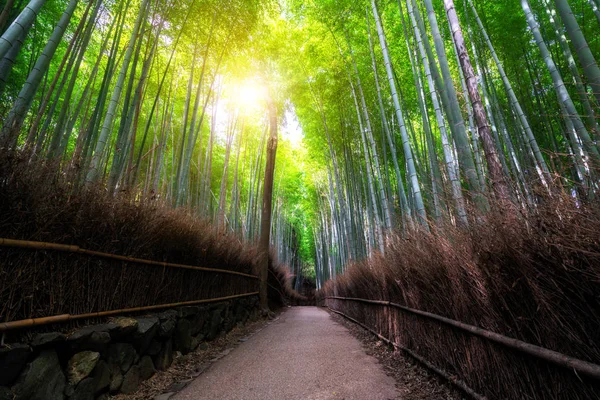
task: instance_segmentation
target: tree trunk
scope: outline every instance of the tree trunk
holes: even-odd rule
[[[4,28],[8,22],[11,14],[12,13],[15,0],[7,0],[0,14],[0,33],[4,33]]]
[[[22,126],[36,94],[43,77],[46,73],[56,50],[61,41],[73,14],[78,4],[78,0],[70,0],[70,1],[55,28],[41,54],[37,60],[17,98],[13,107],[6,118],[2,131],[0,135],[7,146],[14,146],[19,135]],[[0,50],[3,42],[0,39]],[[9,30],[17,23],[15,21]],[[2,57],[7,53],[0,53]]]
[[[593,55],[577,21],[567,1],[565,0],[554,0],[557,9],[565,26],[566,30],[575,50],[585,75],[598,104],[600,104],[600,69]]]
[[[428,84],[429,91],[436,117],[437,124],[439,128],[447,174],[451,185],[453,198],[456,204],[456,209],[461,225],[468,226],[468,221],[459,173],[455,167],[456,161],[445,124],[444,118],[435,85],[427,58],[426,51],[424,47],[413,8],[410,0],[407,0],[406,3],[411,20],[414,32]]]
[[[400,130],[402,138],[404,154],[408,167],[408,173],[413,194],[416,205],[416,210],[419,216],[420,222],[427,227],[426,213],[413,155],[408,134],[405,125],[403,113],[400,104],[390,58],[388,52],[387,45],[383,28],[378,12],[375,0],[371,0],[371,4],[376,24],[380,43],[382,50],[391,93],[394,104],[397,119],[400,126]]]
[[[179,190],[177,204],[181,204],[183,200],[183,195],[187,189],[188,177],[194,148],[196,144],[206,113],[208,104],[215,90],[215,86],[223,58],[227,47],[228,37],[221,51],[216,63],[211,82],[206,91],[206,97],[202,107],[201,113],[198,119],[198,115],[200,96],[200,91],[205,71],[206,61],[210,45],[210,37],[212,37],[212,28],[204,57],[203,65],[199,83],[190,125],[190,131],[188,135],[187,146],[183,158],[182,167],[179,184]]]
[[[67,68],[65,75],[72,71],[70,81],[64,96],[63,103],[54,131],[54,136],[49,148],[48,157],[58,157],[62,155],[62,151],[69,139],[72,130],[63,131],[64,126],[66,122],[68,110],[72,108],[71,97],[76,84],[79,71],[93,31],[98,13],[102,4],[102,0],[98,0],[88,21],[82,38],[82,42],[78,53],[73,54],[76,58]],[[93,3],[92,1],[86,11],[85,17]],[[38,130],[31,127],[30,132]],[[62,87],[56,92],[58,93],[62,92]],[[42,131],[47,131],[46,125]],[[62,136],[65,131],[65,137]]]
[[[493,58],[503,83],[511,105],[515,111],[524,129],[527,139],[531,146],[536,160],[543,172],[543,176],[547,179],[549,178],[549,170],[541,152],[528,120],[522,108],[506,75],[503,67],[498,57],[487,33],[471,0],[468,0],[470,7],[473,12],[476,21],[480,29],[482,35]]]
[[[89,170],[86,177],[86,182],[91,183],[95,181],[99,178],[100,170],[100,164],[102,163],[103,155],[106,146],[109,141],[112,129],[113,122],[116,117],[116,111],[121,97],[126,76],[135,47],[142,22],[146,17],[148,10],[148,6],[149,0],[143,0],[138,13],[133,29],[131,33],[129,42],[117,81],[113,90],[105,117],[91,162]]]
[[[360,142],[362,143],[363,151],[365,159],[367,171],[366,173],[370,197],[371,207],[370,209],[374,212],[373,217],[369,219],[369,224],[374,224],[375,239],[382,254],[384,253],[385,243],[382,227],[382,221],[377,203],[375,184],[373,181],[374,174],[370,159],[365,135],[365,131],[359,106],[355,88],[351,80],[350,82],[358,120],[361,137]]]
[[[599,25],[600,23],[600,9],[599,5],[594,1],[596,0],[587,0],[587,1],[591,7],[594,14],[598,22]]]
[[[346,37],[349,51],[356,78],[357,86],[361,109],[363,113],[366,131],[366,137],[371,151],[373,162],[373,171],[377,179],[378,184],[377,189],[379,193],[382,210],[384,227],[387,230],[391,228],[391,214],[389,208],[389,203],[385,192],[384,183],[381,172],[380,162],[376,144],[373,135],[373,130],[363,90],[359,72],[349,38],[346,32]],[[365,157],[369,157],[367,153]]]
[[[431,0],[425,0],[428,20],[430,25],[443,80],[438,77],[438,81],[444,86],[438,89],[446,98],[446,105],[447,113],[456,146],[455,147],[458,154],[458,160],[462,169],[471,193],[479,207],[484,210],[488,208],[487,202],[482,194],[484,190],[481,187],[473,155],[466,130],[464,119],[461,112],[446,53]],[[431,70],[435,80],[437,73],[437,67],[432,56],[429,60]],[[421,31],[423,42],[428,44],[428,39],[424,27]],[[415,0],[412,0],[413,8],[416,15],[419,15]]]
[[[567,114],[563,117],[570,120],[579,137],[583,143],[585,149],[598,166],[600,163],[600,154],[596,146],[591,139],[588,132],[579,116],[578,112],[566,88],[563,79],[554,62],[551,56],[540,32],[538,24],[531,10],[528,0],[521,0],[521,4],[531,31],[552,78],[559,103],[565,107]]]
[[[489,122],[478,89],[478,84],[465,44],[464,39],[454,5],[454,0],[444,0],[444,4],[451,29],[453,38],[459,57],[460,62],[464,75],[470,100],[472,105],[478,131],[481,138],[494,191],[498,199],[502,205],[506,205],[511,201],[509,188],[506,182],[493,139]]]
[[[595,113],[588,97],[588,93],[583,83],[581,75],[574,59],[569,45],[557,19],[555,10],[551,9],[550,4],[550,0],[543,0],[546,7],[546,12],[554,28],[556,38],[559,43],[568,66],[568,68],[571,73],[575,87],[577,93],[585,115],[585,123],[592,137],[597,137],[600,132],[595,116]]]
[[[0,63],[0,93],[3,92],[13,67],[16,61],[18,55],[26,39],[28,32],[32,25],[28,25],[25,29],[20,32],[19,36],[15,38],[14,42],[10,49],[2,59]]]
[[[35,20],[46,0],[31,0],[15,20],[3,34],[0,38],[0,59],[3,59],[14,44],[16,40],[29,30]]]
[[[229,131],[227,135],[225,153],[225,157],[223,167],[223,173],[221,179],[219,194],[218,212],[217,227],[225,232],[226,228],[225,211],[227,195],[227,191],[229,171],[229,163],[232,145],[233,145],[237,128],[238,116],[231,116],[229,123]],[[243,123],[240,131],[239,135],[243,135]]]
[[[260,297],[260,305],[263,311],[268,311],[268,271],[269,257],[270,235],[273,194],[273,187],[278,136],[278,119],[276,106],[273,99],[269,97],[268,104],[270,135],[267,144],[267,156],[263,189],[263,197],[261,217],[261,230],[259,244],[259,251],[261,255],[261,260],[259,265]]]
[[[145,144],[153,117],[168,73],[170,69],[174,56],[179,44],[184,28],[188,21],[196,0],[192,0],[182,24],[179,28],[176,40],[171,47],[171,52],[166,66],[158,87],[146,124],[137,158],[135,163],[132,168],[131,176],[128,184],[131,185],[136,181],[142,157]]]

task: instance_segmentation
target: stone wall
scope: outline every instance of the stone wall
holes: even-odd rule
[[[166,370],[172,363],[175,351],[186,354],[223,333],[228,332],[236,325],[258,318],[258,296],[252,296],[204,306],[186,306],[140,317],[120,317],[111,319],[107,323],[80,328],[67,335],[60,332],[39,333],[28,343],[17,343],[0,347],[0,399],[35,400],[89,400],[106,398],[110,394],[135,392],[142,381],[148,379],[158,370]]]

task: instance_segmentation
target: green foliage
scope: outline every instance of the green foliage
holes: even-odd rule
[[[221,181],[225,179],[227,228],[252,241],[258,230],[262,172],[265,160],[266,97],[271,96],[277,105],[283,131],[285,118],[298,118],[302,141],[280,134],[275,182],[276,210],[287,247],[280,255],[299,258],[303,274],[313,276],[314,269],[336,271],[349,259],[365,257],[373,252],[373,211],[382,208],[382,204],[371,204],[366,176],[378,174],[367,169],[376,149],[382,167],[375,186],[383,187],[397,216],[395,226],[405,228],[416,211],[406,175],[406,162],[369,0],[169,0],[151,2],[139,36],[134,39],[139,49],[138,60],[128,68],[105,153],[99,154],[101,174],[108,174],[120,153],[127,161],[114,189],[161,197],[174,204],[185,205],[207,218],[217,220]],[[142,1],[138,0],[103,0],[88,46],[83,49],[75,32],[89,2],[79,4],[23,125],[18,145],[29,150],[29,130],[38,115],[47,127],[32,133],[37,155],[45,155],[54,134],[65,140],[62,169],[79,184],[85,177],[102,122]],[[522,10],[512,1],[476,0],[474,4],[527,117],[541,149],[566,188],[583,192],[595,175],[582,177],[573,172],[573,158],[552,80],[531,36]],[[428,215],[433,215],[435,199],[431,171],[436,162],[442,172],[442,187],[438,189],[445,218],[455,222],[440,132],[405,0],[381,1],[377,2],[387,40],[392,66]],[[516,197],[523,205],[531,195],[529,181],[538,177],[525,138],[485,42],[465,1],[454,0],[473,63],[472,44],[476,47],[489,91],[489,113],[513,143],[516,153],[511,155],[504,139],[497,144],[503,157],[512,157],[523,172],[509,170],[508,177],[518,189]],[[7,115],[68,1],[47,0],[18,53],[5,87],[0,90],[0,115]],[[463,95],[458,65],[442,0],[434,0],[433,5],[449,60],[452,83],[459,93],[459,105],[467,124],[470,105]],[[542,2],[532,2],[542,32],[579,112],[584,112]],[[600,29],[586,0],[571,0],[593,55],[600,58]],[[360,77],[367,113],[373,123],[374,146],[364,153],[352,89]],[[67,103],[65,90],[75,58],[70,49],[83,52],[74,92]],[[424,105],[434,138],[427,144],[421,109],[415,83],[419,78],[424,91]],[[55,132],[58,116],[64,107],[73,128],[67,133]],[[117,148],[120,125],[133,114],[124,149]],[[371,30],[380,88],[375,85],[367,24]],[[378,101],[379,88],[393,144],[388,143]],[[227,174],[224,178],[227,132],[234,133]],[[409,207],[401,203],[397,181],[408,189]],[[391,150],[395,147],[401,176],[396,179]],[[27,3],[19,0],[10,14],[11,22]],[[188,174],[181,187],[176,180],[178,167]],[[185,146],[191,131],[198,135],[191,148]],[[198,106],[195,129],[190,128],[195,102]],[[144,62],[149,62],[148,76],[142,81]],[[131,106],[139,84],[139,105]],[[425,22],[426,36],[433,46],[429,25]],[[183,164],[181,154],[189,154],[190,165]],[[421,14],[426,17],[423,1],[418,1]],[[353,53],[359,76],[351,65]],[[597,116],[600,110],[592,100]],[[488,175],[483,165],[484,182]]]

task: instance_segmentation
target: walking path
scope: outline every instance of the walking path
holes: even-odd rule
[[[327,312],[316,307],[294,307],[281,315],[279,319],[250,338],[213,366],[172,399],[181,400],[209,399],[216,400],[378,400],[399,399],[394,379],[386,375],[376,359],[366,354],[358,340],[349,334],[346,328],[333,321]]]

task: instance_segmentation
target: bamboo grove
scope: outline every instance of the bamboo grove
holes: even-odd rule
[[[2,3],[0,54],[0,79],[2,127],[0,134],[3,151],[17,150],[32,162],[50,162],[72,182],[75,191],[88,185],[104,184],[110,194],[128,193],[141,199],[159,200],[176,207],[185,207],[211,220],[217,228],[237,233],[241,241],[256,241],[259,234],[266,140],[268,135],[266,115],[256,111],[261,107],[251,103],[260,94],[249,66],[239,64],[241,59],[248,60],[248,43],[267,9],[257,1],[229,1],[95,0],[87,1],[37,0],[31,1],[7,0]],[[280,179],[271,236],[281,262],[301,271],[295,222],[281,206],[285,199],[284,192],[294,192]],[[288,177],[298,172],[288,167]]]
[[[317,185],[319,210],[314,237],[318,286],[342,271],[349,261],[367,257],[375,251],[384,253],[387,240],[394,231],[442,229],[448,224],[465,227],[482,222],[481,216],[492,209],[504,209],[509,218],[520,209],[533,209],[545,197],[562,191],[582,203],[594,200],[598,187],[598,70],[600,20],[597,1],[538,0],[516,2],[460,0],[422,0],[372,1],[354,2],[297,2],[295,10],[307,18],[297,20],[297,28],[305,31],[307,64],[302,67],[308,77],[298,112],[306,132],[317,131],[312,145],[322,149],[324,177]]]
[[[442,229],[446,224],[467,228],[492,209],[503,208],[508,214],[535,207],[540,200],[561,190],[581,203],[595,200],[598,190],[600,87],[600,2],[596,0],[312,0],[308,1],[210,0],[5,0],[0,2],[0,139],[3,152],[17,151],[32,162],[49,162],[72,181],[74,188],[103,183],[110,194],[129,193],[143,199],[160,199],[174,207],[185,207],[212,220],[216,227],[236,232],[242,240],[256,241],[260,227],[261,192],[269,121],[259,93],[268,85],[276,96],[280,126],[292,126],[297,117],[304,140],[282,140],[276,165],[271,245],[296,274],[308,274],[313,264],[318,286],[343,271],[346,263],[385,251],[387,239],[397,231]]]

